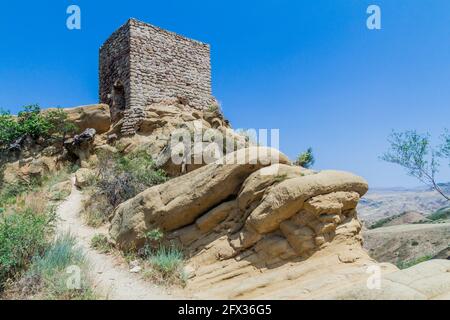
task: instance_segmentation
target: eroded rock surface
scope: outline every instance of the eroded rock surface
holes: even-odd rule
[[[259,158],[255,165],[247,156],[247,161],[232,165],[210,164],[161,185],[150,188],[117,208],[110,229],[111,238],[122,249],[143,246],[145,232],[158,228],[164,231],[168,240],[179,245],[187,258],[187,268],[189,272],[188,290],[196,298],[315,298],[318,293],[332,292],[343,281],[356,285],[367,276],[366,271],[368,266],[377,264],[362,250],[361,225],[355,209],[361,196],[367,192],[368,187],[364,179],[349,173],[336,171],[315,172],[291,165],[286,156],[277,153],[278,162],[272,162]],[[386,274],[397,270],[393,265],[382,265]],[[240,154],[251,154],[250,150],[263,150],[264,148],[253,147]],[[226,157],[231,158],[239,157],[238,151]]]

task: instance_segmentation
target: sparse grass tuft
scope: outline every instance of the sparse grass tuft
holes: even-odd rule
[[[89,279],[87,275],[88,267],[83,253],[80,248],[76,247],[76,239],[68,233],[60,236],[47,248],[42,256],[35,257],[29,269],[18,285],[21,292],[30,295],[35,295],[41,299],[50,300],[91,300],[96,298],[91,289]]]
[[[430,255],[427,255],[416,259],[415,259],[407,261],[402,261],[397,263],[397,267],[402,270],[405,269],[409,268],[416,265],[430,260],[434,258]]]
[[[151,254],[147,259],[151,269],[145,272],[143,276],[160,284],[171,285],[176,284],[184,286],[186,282],[186,278],[183,271],[183,255],[181,251],[174,246],[165,247],[161,245],[158,249]]]
[[[0,294],[4,297],[14,299],[28,299],[32,298],[45,299],[95,299],[85,272],[88,268],[80,250],[76,248],[74,238],[68,235],[62,236],[53,241],[56,206],[49,201],[55,199],[54,191],[62,189],[59,187],[53,188],[56,184],[68,179],[68,172],[59,172],[53,176],[49,176],[29,183],[10,184],[3,187],[0,192],[0,245]],[[70,275],[67,268],[72,266],[75,273],[80,270],[83,276],[79,287],[72,289],[66,285]],[[62,194],[55,198],[63,198]]]
[[[112,249],[112,245],[110,244],[106,235],[100,234],[96,234],[91,240],[90,247],[100,252],[101,253],[110,253]]]

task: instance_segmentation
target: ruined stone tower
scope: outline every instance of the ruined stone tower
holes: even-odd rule
[[[210,46],[202,43],[130,18],[125,24],[112,34],[100,49],[99,74],[100,85],[99,90],[100,102],[110,105],[113,122],[117,121],[123,117],[124,121],[122,128],[122,134],[133,134],[144,114],[143,109],[148,104],[168,98],[177,98],[196,109],[206,109],[214,102],[211,91]]]

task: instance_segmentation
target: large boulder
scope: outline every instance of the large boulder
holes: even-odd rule
[[[90,185],[92,180],[95,176],[95,172],[93,170],[85,168],[80,168],[75,174],[75,186],[81,189],[82,189]]]
[[[95,129],[98,134],[101,134],[109,131],[111,124],[111,116],[109,106],[105,104],[98,104],[94,105],[90,105],[63,109],[68,115],[68,120],[75,124],[78,128],[80,133],[87,129],[91,128]]]
[[[276,230],[281,222],[290,218],[302,209],[305,202],[307,200],[320,195],[338,192],[356,192],[359,196],[352,201],[352,207],[355,208],[360,197],[364,195],[368,190],[368,184],[364,179],[348,173],[335,171],[324,171],[314,175],[291,179],[284,181],[272,189],[267,195],[263,201],[251,214],[246,224],[260,233],[267,233]],[[344,206],[340,202],[339,207]],[[326,206],[324,211],[330,208]]]
[[[79,161],[82,167],[85,167],[88,160],[93,152],[94,148],[94,144],[96,133],[96,129],[90,128],[85,130],[80,134],[76,135],[72,138],[68,139],[64,142],[64,145],[69,154],[70,155]]]
[[[50,173],[55,172],[59,169],[58,163],[56,157],[46,156],[39,156],[41,157],[34,158],[32,157],[5,164],[3,172],[3,182],[9,184],[13,184],[23,182],[29,182],[34,179],[41,179],[46,175]]]
[[[185,175],[171,180],[164,184],[153,187],[145,191],[134,198],[120,205],[115,212],[110,231],[112,237],[120,247],[139,246],[143,244],[145,232],[154,228],[160,228],[166,231],[172,231],[192,223],[201,215],[230,198],[236,196],[242,184],[249,175],[258,170],[273,163],[289,163],[288,158],[276,150],[267,148],[250,147],[228,155],[218,162],[211,164]]]

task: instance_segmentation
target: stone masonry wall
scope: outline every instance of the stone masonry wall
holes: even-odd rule
[[[178,97],[184,99],[194,107],[199,109],[206,108],[210,105],[212,100],[211,91],[210,46],[194,40],[188,39],[176,34],[135,20],[130,20],[131,37],[130,41],[131,51],[131,81],[132,87],[131,106],[140,106],[166,98]]]
[[[169,98],[178,98],[185,103],[197,109],[205,109],[215,102],[211,92],[210,46],[206,44],[183,37],[179,35],[130,18],[126,24],[113,33],[100,50],[100,102],[110,105],[113,121],[124,117],[123,134],[132,134],[138,128],[142,112],[133,109],[143,109],[148,104]]]
[[[109,104],[112,115],[112,120],[116,122],[120,112],[119,108],[129,109],[130,105],[129,103],[131,94],[130,77],[130,29],[129,29],[128,23],[121,27],[111,35],[109,39],[104,43],[100,49],[99,58],[99,99],[101,103]],[[124,92],[125,106],[116,106],[113,98],[114,90],[114,85],[119,83],[123,86]]]

